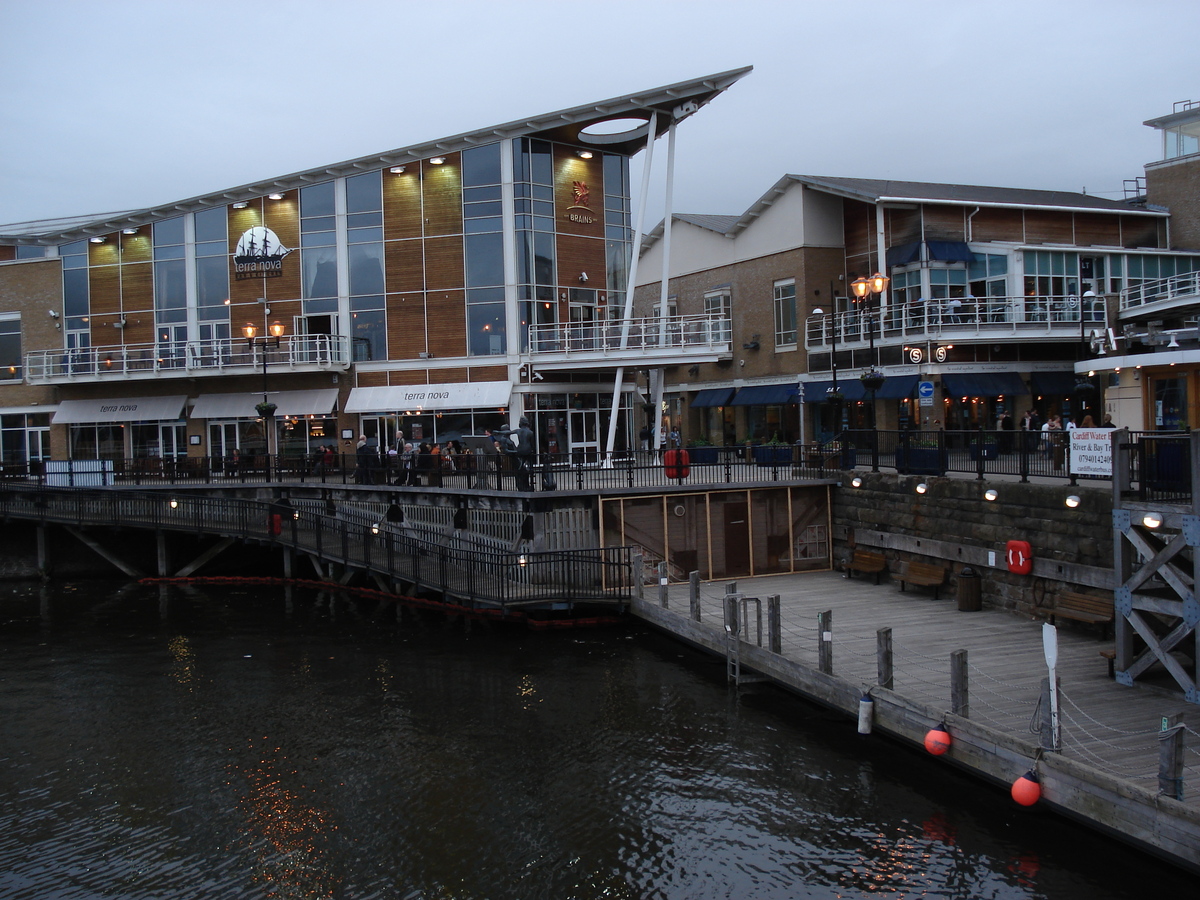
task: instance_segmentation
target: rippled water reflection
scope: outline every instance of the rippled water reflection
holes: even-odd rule
[[[489,630],[412,615],[397,623],[391,608],[266,589],[113,587],[89,583],[46,590],[7,587],[0,603],[0,894],[7,898],[553,898],[1027,897],[1104,898],[1134,896],[1150,860],[1011,802],[1004,792],[963,781],[931,759],[855,734],[853,726],[768,688],[735,696],[724,686],[724,666],[635,627],[580,633]],[[1172,873],[1154,889],[1182,891],[1188,880]]]

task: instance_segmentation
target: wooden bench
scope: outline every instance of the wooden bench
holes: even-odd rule
[[[1098,624],[1101,629],[1101,641],[1107,637],[1109,628],[1113,624],[1115,613],[1112,597],[1103,597],[1071,591],[1064,591],[1058,594],[1055,606],[1050,612],[1050,623],[1055,625],[1057,617]]]
[[[865,550],[855,549],[850,560],[845,563],[847,577],[853,577],[854,573],[866,574],[875,573],[875,582],[878,586],[880,582],[880,575],[886,568],[886,559],[881,553]]]
[[[901,591],[904,592],[905,584],[909,583],[920,586],[933,588],[935,600],[939,599],[940,586],[945,583],[947,572],[946,566],[915,561],[908,561],[901,573],[893,573],[891,577],[900,583]]]

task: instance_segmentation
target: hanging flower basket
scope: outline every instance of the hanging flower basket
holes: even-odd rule
[[[845,395],[840,391],[835,391],[837,392],[829,391],[825,397],[826,401],[832,403],[839,403],[845,400]]]
[[[255,408],[259,416],[263,418],[269,418],[273,417],[277,408],[275,404],[267,402],[265,403],[259,402],[261,403],[256,404]]]
[[[869,370],[862,373],[860,380],[864,388],[869,391],[876,391],[883,386],[885,379],[885,375],[881,372],[877,370]]]

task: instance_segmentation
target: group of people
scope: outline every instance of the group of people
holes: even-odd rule
[[[470,469],[471,456],[458,441],[413,443],[405,440],[402,432],[398,432],[394,443],[381,453],[378,447],[370,443],[365,435],[360,435],[355,449],[354,483],[359,484],[376,484],[383,480],[400,486],[440,485],[443,474]]]
[[[1066,442],[1063,435],[1075,429],[1091,430],[1098,429],[1112,429],[1116,427],[1110,414],[1105,415],[1101,424],[1097,425],[1092,415],[1086,414],[1076,422],[1074,418],[1053,414],[1043,420],[1035,410],[1029,408],[1022,417],[1020,429],[1025,435],[1025,449],[1031,452],[1038,448],[1049,457],[1057,470],[1064,465]]]

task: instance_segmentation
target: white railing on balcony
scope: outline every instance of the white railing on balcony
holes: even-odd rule
[[[1085,330],[1107,328],[1107,308],[1103,297],[1070,296],[969,297],[953,300],[894,305],[874,312],[855,309],[835,315],[810,316],[805,329],[806,348],[818,348],[869,343],[872,338],[878,344],[926,340],[965,339],[974,335],[987,336],[1017,335],[1035,337],[1041,334],[1060,338],[1078,336]]]
[[[1152,304],[1160,304],[1169,305],[1173,302],[1188,303],[1200,303],[1200,272],[1193,272],[1146,282],[1127,288],[1120,293],[1119,302],[1119,310],[1123,312]]]
[[[594,354],[607,356],[634,355],[650,352],[694,351],[729,352],[732,331],[730,319],[721,317],[695,315],[694,316],[650,317],[631,319],[627,323],[616,321],[535,325],[530,327],[529,350],[530,355],[547,354],[561,355]]]
[[[265,353],[267,366],[301,371],[349,366],[350,360],[350,341],[342,335],[292,335],[281,337],[277,347],[274,338],[257,338],[253,345],[244,339],[168,342],[103,346],[70,350],[64,349],[34,351],[26,355],[26,375],[29,382],[102,380],[112,378],[190,377],[199,374],[237,374],[262,367]]]

